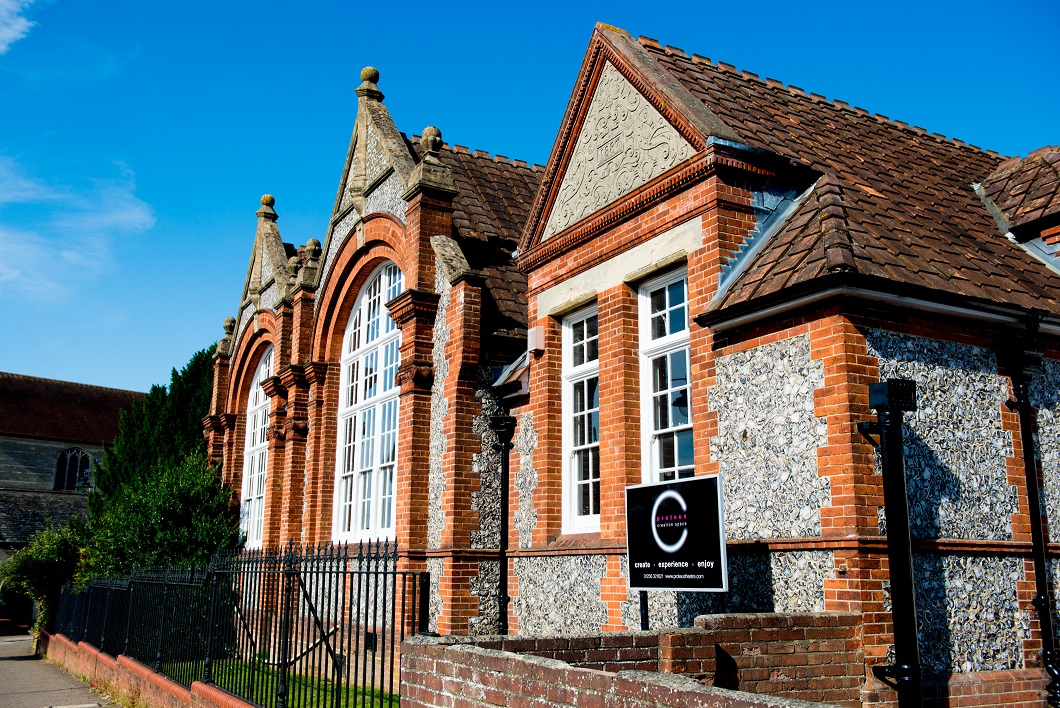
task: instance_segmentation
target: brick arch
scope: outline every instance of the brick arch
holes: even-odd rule
[[[272,345],[275,352],[279,351],[276,334],[278,324],[273,313],[267,310],[259,310],[257,314],[257,326],[250,324],[240,340],[232,359],[229,387],[226,397],[226,410],[241,416],[245,411],[251,380],[263,353],[267,345]]]
[[[393,261],[403,273],[407,272],[404,225],[390,214],[372,214],[364,220],[363,247],[356,247],[355,229],[348,234],[331,268],[319,298],[313,338],[313,350],[318,361],[337,362],[340,356],[341,344],[347,322],[359,292],[372,272],[385,261]]]

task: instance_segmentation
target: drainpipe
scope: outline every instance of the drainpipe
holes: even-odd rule
[[[1029,389],[1033,376],[1040,371],[1041,355],[1028,347],[1036,340],[1038,331],[1038,318],[1033,315],[1027,326],[1027,338],[1014,353],[1015,359],[1011,374],[1012,387],[1015,398],[1006,402],[1008,408],[1017,412],[1019,416],[1032,540],[1032,556],[1035,573],[1035,585],[1036,595],[1032,603],[1037,612],[1042,636],[1042,662],[1049,679],[1046,702],[1051,706],[1060,707],[1060,665],[1058,665],[1051,611],[1052,607],[1048,583],[1048,570],[1038,476],[1039,469],[1035,435],[1037,428],[1036,412],[1030,400]]]
[[[510,453],[513,447],[512,442],[516,425],[516,419],[509,415],[494,415],[489,417],[489,426],[497,437],[497,441],[493,445],[493,449],[501,454],[500,467],[501,476],[500,485],[500,494],[499,583],[498,591],[499,611],[499,635],[508,635],[508,608],[510,599],[508,593],[508,536],[509,514],[510,468]]]
[[[873,673],[878,679],[897,690],[899,708],[922,708],[922,671],[920,662],[907,491],[902,434],[903,413],[916,411],[916,385],[914,381],[902,379],[889,379],[869,386],[869,406],[877,411],[877,422],[861,422],[858,427],[863,435],[875,434],[879,436],[878,448],[881,459],[887,527],[887,536],[895,658],[894,665],[873,665]]]

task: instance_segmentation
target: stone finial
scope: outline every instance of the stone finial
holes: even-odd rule
[[[287,270],[291,277],[296,276],[299,270],[302,266],[301,260],[297,256],[293,256],[288,259],[287,266]]]
[[[362,82],[355,92],[358,96],[377,101],[382,101],[384,96],[377,86],[379,78],[379,71],[373,67],[369,66],[362,69],[360,75]]]
[[[322,251],[321,245],[319,240],[315,238],[311,238],[306,242],[304,251],[308,259],[312,261],[319,259]]]
[[[273,221],[277,220],[278,216],[273,207],[275,204],[275,198],[270,194],[266,194],[262,196],[260,201],[261,207],[256,213],[257,216],[263,218]]]
[[[234,331],[236,326],[236,322],[235,318],[231,317],[227,317],[223,323],[223,329],[227,335],[232,335]]]
[[[436,156],[442,145],[442,136],[440,131],[437,127],[431,126],[427,126],[423,131],[420,141],[420,145],[425,158],[429,156],[433,157]]]

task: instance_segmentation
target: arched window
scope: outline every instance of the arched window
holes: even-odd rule
[[[385,308],[385,303],[402,292],[403,275],[396,265],[388,262],[374,272],[359,294],[344,335],[341,363],[334,532],[335,540],[350,540],[392,537],[394,528],[394,500],[396,465],[398,409],[398,390],[396,376],[399,364],[400,331]]]
[[[91,482],[89,473],[92,459],[90,454],[78,447],[71,447],[63,450],[58,454],[54,489],[62,491],[85,489],[91,486]]]
[[[242,484],[242,501],[241,528],[248,548],[258,548],[262,545],[268,445],[267,435],[270,399],[260,384],[272,375],[273,348],[269,346],[261,359],[252,379],[246,413],[246,427]]]

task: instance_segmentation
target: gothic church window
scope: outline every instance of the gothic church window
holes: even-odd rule
[[[54,484],[54,490],[65,491],[84,489],[91,484],[90,479],[91,455],[79,447],[71,447],[63,450],[59,453],[57,460],[57,466]]]
[[[333,535],[336,540],[368,540],[393,537],[397,448],[398,396],[397,373],[400,362],[400,330],[391,318],[384,304],[401,293],[403,286],[403,275],[394,263],[386,263],[373,272],[358,296],[345,331],[340,366],[340,389]]]

